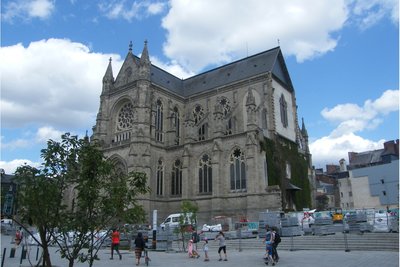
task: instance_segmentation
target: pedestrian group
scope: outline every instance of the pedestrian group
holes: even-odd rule
[[[266,234],[263,240],[266,246],[266,252],[264,258],[266,266],[270,263],[273,267],[279,260],[279,257],[277,251],[277,247],[280,241],[280,239],[277,228],[270,227],[269,225],[266,225]],[[194,231],[193,229],[191,238],[188,244],[188,254],[190,258],[199,258],[198,247],[197,245],[200,241],[200,236],[195,229]],[[225,236],[222,230],[215,237],[214,241],[219,242],[218,251],[219,261],[228,261],[227,255],[226,242]],[[135,251],[136,265],[138,266],[144,250],[145,250],[146,242],[141,232],[140,231],[134,241],[135,247]],[[111,237],[112,242],[111,245],[111,261],[115,250],[118,255],[120,260],[123,258],[119,251],[120,235],[117,229],[113,229]],[[204,236],[202,248],[204,252],[204,261],[210,261],[209,254],[209,247],[208,238]]]

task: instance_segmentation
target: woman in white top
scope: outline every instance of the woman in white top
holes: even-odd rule
[[[215,240],[219,240],[219,247],[218,251],[219,257],[219,261],[222,261],[221,251],[223,251],[225,256],[224,261],[227,261],[227,255],[226,250],[225,237],[222,231],[221,230],[217,236],[216,236]]]

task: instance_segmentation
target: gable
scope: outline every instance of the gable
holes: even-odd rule
[[[272,74],[288,89],[290,90],[288,91],[294,91],[290,77],[282,54],[280,50],[272,69]]]
[[[130,52],[129,52],[126,57],[116,78],[115,83],[115,87],[118,87],[126,84],[130,82],[135,80],[137,77],[138,68],[138,64],[136,61],[136,57]]]

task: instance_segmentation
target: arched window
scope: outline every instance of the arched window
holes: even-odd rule
[[[230,157],[230,184],[231,190],[238,191],[245,191],[247,186],[246,183],[246,168],[244,155],[240,149],[236,148],[233,152]]]
[[[207,138],[208,125],[209,124],[205,123],[201,125],[198,130],[198,139],[199,141],[206,140]]]
[[[287,103],[285,99],[283,94],[282,94],[279,101],[280,103],[280,113],[282,125],[286,128],[288,125],[287,107]]]
[[[234,125],[234,119],[232,116],[231,112],[231,108],[230,101],[225,97],[221,97],[217,99],[217,101],[222,108],[221,109],[223,113],[223,117],[226,121],[226,128],[225,135],[230,135],[233,133]]]
[[[163,191],[164,175],[164,168],[163,163],[161,159],[159,159],[157,169],[157,180],[156,189],[156,193],[158,196],[162,196],[163,195]]]
[[[204,111],[202,106],[198,104],[194,107],[193,113],[194,121],[196,125],[203,119],[204,115]]]
[[[180,196],[182,193],[182,165],[180,160],[178,159],[176,160],[175,161],[172,170],[171,189],[171,195],[174,196]]]
[[[267,129],[267,110],[264,108],[261,113],[261,119],[262,125],[262,129]]]
[[[127,169],[125,165],[122,161],[118,159],[114,159],[113,161],[114,169],[114,177],[124,176],[123,175],[127,174]]]
[[[206,154],[204,155],[203,155],[199,162],[199,193],[202,194],[211,193],[212,191],[212,170],[210,157]]]
[[[175,131],[175,145],[179,145],[180,141],[180,120],[179,111],[177,107],[174,107],[173,112],[172,120],[173,128]]]
[[[231,108],[229,100],[225,97],[221,97],[219,100],[219,104],[222,106],[223,116],[226,117],[230,114],[231,110]]]
[[[163,140],[163,106],[161,100],[157,100],[156,105],[155,124],[155,137],[156,141],[158,141],[162,142]]]
[[[234,120],[233,118],[229,118],[227,121],[225,135],[231,135],[233,131],[234,125]]]

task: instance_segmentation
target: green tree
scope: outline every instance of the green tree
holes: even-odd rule
[[[325,195],[319,195],[315,197],[316,201],[316,205],[318,210],[326,210],[328,208],[328,204],[329,200],[327,196]]]
[[[177,232],[181,237],[182,243],[182,247],[183,251],[186,251],[186,245],[185,238],[186,240],[185,234],[192,230],[197,228],[197,217],[198,207],[196,203],[191,201],[185,200],[181,202],[181,215],[179,218],[179,226],[175,229]]]
[[[58,220],[59,218],[58,213],[64,207],[61,203],[61,197],[57,180],[44,174],[41,170],[35,168],[27,165],[22,166],[17,168],[15,173],[17,182],[19,183],[18,196],[19,206],[18,217],[14,218],[14,221],[23,228],[28,235],[31,235],[43,250],[42,258],[42,266],[52,266],[48,248],[49,248],[53,234],[57,225],[59,224]],[[40,239],[36,239],[27,226],[27,224],[36,226],[40,237]]]
[[[54,223],[53,228],[57,227],[58,232],[53,231],[47,232],[59,247],[61,255],[67,259],[70,267],[74,265],[74,261],[88,262],[91,267],[97,258],[97,253],[104,238],[98,239],[100,230],[112,228],[122,223],[135,223],[144,221],[145,212],[136,200],[138,195],[149,193],[146,174],[139,172],[132,172],[128,174],[116,169],[112,161],[105,159],[97,145],[86,138],[80,139],[67,133],[62,136],[62,140],[58,142],[52,140],[48,141],[47,148],[42,150],[42,156],[44,163],[41,172],[45,174],[38,177],[49,177],[56,182],[56,191],[53,198],[48,199],[56,208],[56,212],[46,219]],[[25,209],[30,211],[33,207],[26,203]],[[42,222],[35,220],[35,224],[39,229]],[[36,189],[40,192],[44,189]],[[37,200],[32,198],[33,202]]]

